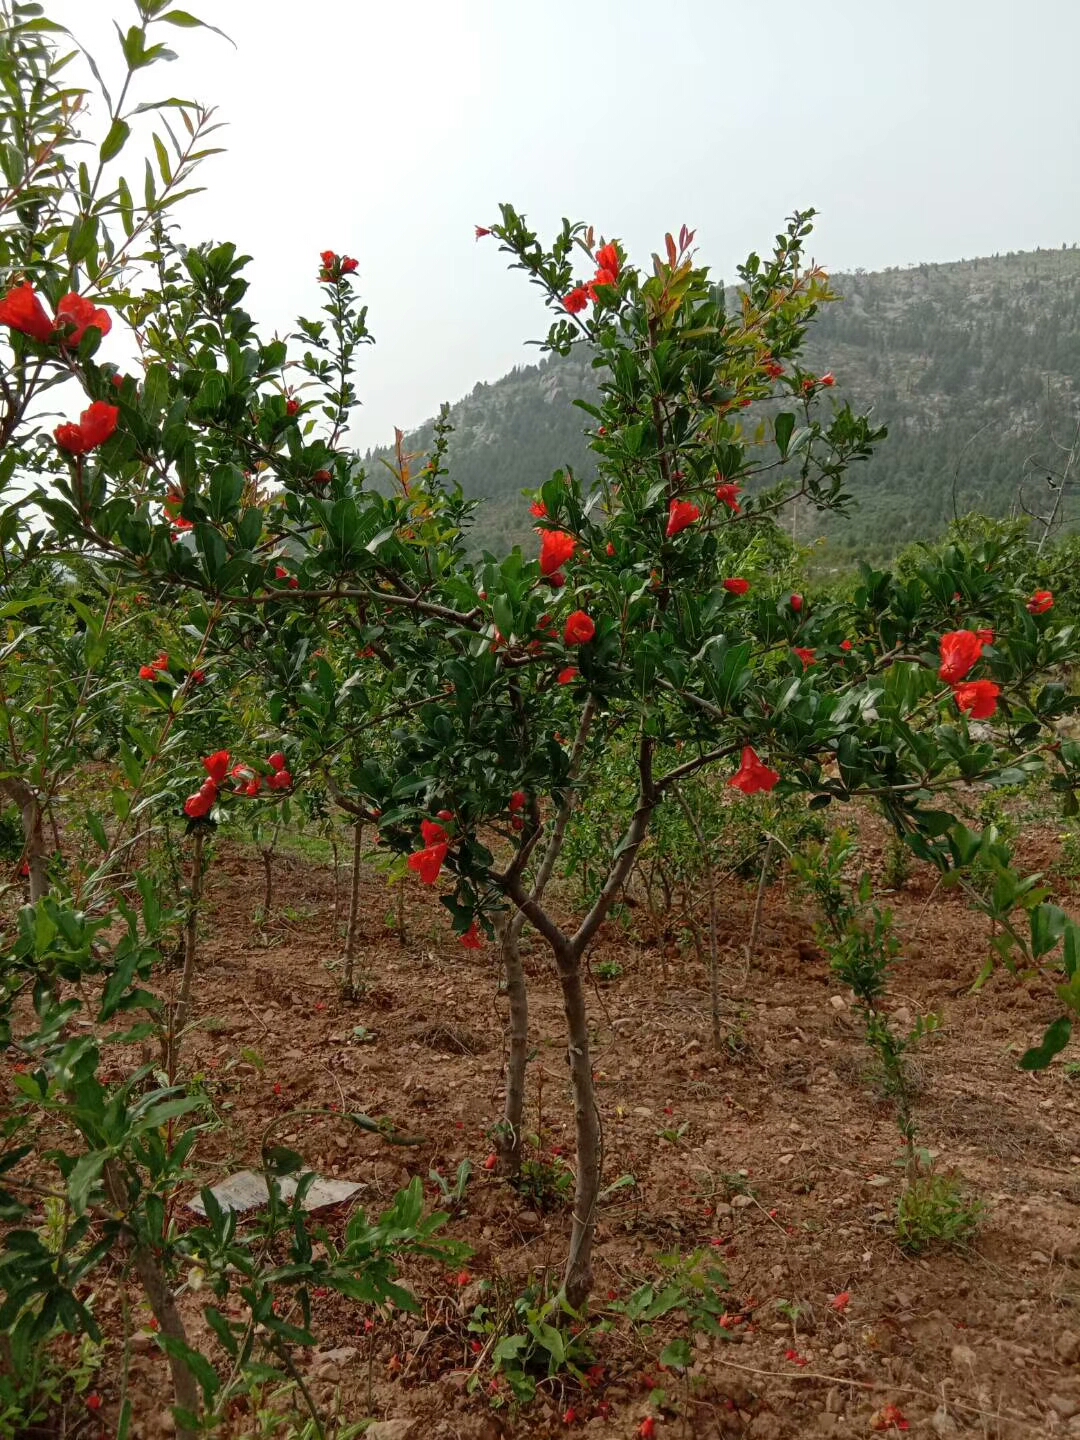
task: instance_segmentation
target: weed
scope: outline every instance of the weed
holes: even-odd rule
[[[706,1250],[698,1249],[684,1256],[677,1251],[657,1256],[657,1263],[663,1273],[659,1280],[639,1286],[625,1303],[613,1302],[609,1309],[624,1313],[631,1324],[648,1327],[673,1312],[682,1312],[692,1334],[701,1331],[716,1336],[723,1335],[719,1320],[726,1310],[724,1295],[728,1288],[726,1273]]]
[[[619,979],[623,973],[623,966],[618,961],[603,961],[598,964],[595,971],[597,978],[603,981],[613,981]]]
[[[917,1254],[933,1247],[967,1247],[985,1215],[985,1206],[981,1200],[967,1193],[958,1178],[926,1172],[913,1178],[899,1196],[897,1203],[896,1228],[898,1245],[908,1253]]]
[[[466,1158],[461,1161],[457,1169],[453,1185],[436,1169],[429,1170],[429,1178],[439,1189],[442,1202],[454,1215],[462,1215],[465,1209],[466,1190],[472,1174],[472,1163]]]
[[[504,1378],[514,1400],[523,1405],[531,1402],[541,1381],[570,1380],[582,1385],[594,1358],[590,1346],[591,1328],[558,1296],[545,1298],[541,1292],[530,1288],[504,1311],[482,1304],[475,1307],[468,1330],[480,1338],[479,1345],[490,1345],[490,1357],[495,1374]],[[507,1402],[500,1388],[491,1387],[492,1404],[496,1409]],[[472,1375],[469,1390],[475,1390],[481,1382],[479,1375]]]
[[[574,1184],[572,1172],[563,1164],[538,1158],[523,1160],[519,1174],[511,1182],[518,1194],[529,1203],[531,1208],[542,1214],[565,1207],[570,1203]]]

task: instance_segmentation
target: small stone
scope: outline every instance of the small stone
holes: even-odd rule
[[[847,1358],[850,1353],[850,1347],[844,1342],[840,1342],[832,1348],[831,1354],[834,1359],[841,1360]]]
[[[1050,1394],[1047,1398],[1047,1403],[1057,1414],[1063,1420],[1069,1420],[1080,1414],[1080,1402],[1071,1397],[1062,1396],[1055,1394]]]
[[[416,1418],[400,1418],[375,1422],[364,1432],[365,1440],[416,1440],[420,1433],[419,1422]]]
[[[838,1012],[846,1010],[848,1004],[843,997],[839,995],[834,995],[829,998],[829,1003],[832,1008]]]
[[[958,1427],[950,1415],[946,1407],[943,1405],[938,1407],[930,1421],[936,1435],[940,1437],[952,1437],[958,1433]]]
[[[975,1353],[968,1345],[958,1344],[951,1348],[951,1360],[954,1368],[974,1368],[976,1357]]]
[[[1076,1436],[1080,1436],[1080,1415],[1072,1418],[1068,1423],[1068,1434]]]
[[[795,1157],[793,1153],[786,1153],[778,1157],[778,1165],[785,1166],[791,1163]]]
[[[825,1410],[827,1414],[837,1415],[841,1414],[843,1409],[843,1397],[841,1392],[838,1388],[834,1387],[827,1392],[825,1404]]]
[[[731,1204],[734,1208],[745,1208],[753,1204],[753,1197],[743,1194],[739,1194],[732,1197]]]
[[[640,1118],[651,1118],[654,1112],[649,1107],[643,1106],[635,1106],[632,1111],[633,1115]]]
[[[714,1213],[717,1218],[730,1217],[734,1213],[731,1205],[722,1202],[715,1205],[714,1209]]]
[[[1066,1364],[1075,1363],[1080,1357],[1080,1334],[1067,1328],[1059,1334],[1055,1342],[1054,1349],[1059,1360]]]

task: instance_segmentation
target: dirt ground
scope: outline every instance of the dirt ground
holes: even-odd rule
[[[597,1250],[596,1318],[615,1321],[593,1344],[598,1369],[587,1391],[543,1387],[529,1409],[492,1408],[489,1368],[474,1389],[468,1317],[492,1280],[504,1295],[560,1270],[570,1212],[541,1213],[482,1168],[500,1106],[505,1002],[498,994],[495,948],[461,950],[432,894],[409,882],[404,945],[389,926],[394,901],[378,871],[365,869],[360,966],[368,989],[356,1004],[342,1001],[331,870],[299,858],[278,860],[274,914],[261,932],[251,920],[263,883],[261,862],[223,844],[210,880],[196,1007],[202,1022],[187,1051],[223,1122],[200,1143],[195,1161],[208,1184],[258,1160],[260,1139],[270,1119],[312,1106],[364,1112],[427,1139],[421,1147],[397,1148],[334,1115],[286,1119],[274,1134],[322,1174],[362,1181],[364,1208],[377,1212],[416,1173],[436,1205],[431,1167],[450,1177],[466,1156],[475,1164],[465,1212],[448,1229],[475,1249],[464,1280],[427,1265],[406,1273],[423,1313],[378,1319],[331,1294],[314,1303],[319,1350],[303,1361],[315,1399],[351,1419],[415,1417],[412,1440],[485,1440],[582,1434],[628,1440],[652,1414],[657,1437],[837,1437],[874,1435],[1014,1437],[1080,1435],[1080,1084],[1062,1058],[1043,1076],[1019,1073],[1015,1059],[1054,1015],[1052,998],[1003,974],[969,993],[986,953],[986,931],[957,892],[935,891],[933,875],[919,869],[890,900],[905,944],[892,1002],[909,1013],[940,1011],[943,1033],[918,1053],[918,1141],[985,1201],[986,1217],[972,1250],[907,1258],[896,1246],[892,1212],[901,1181],[896,1123],[876,1088],[858,1021],[813,941],[814,914],[789,875],[767,889],[757,950],[748,968],[744,954],[756,887],[724,880],[720,901],[728,1046],[720,1058],[711,1051],[706,973],[641,906],[603,930],[591,966],[617,961],[622,974],[594,984],[590,1000],[604,1132],[605,1184],[633,1176],[603,1207]],[[659,1353],[687,1329],[677,1317],[642,1335],[605,1307],[658,1275],[658,1254],[701,1250],[728,1275],[726,1340],[699,1337],[688,1375],[659,1370]],[[563,1054],[561,1000],[540,941],[527,948],[535,1055],[529,1067],[529,1117],[549,1159],[573,1161],[572,1120]],[[166,1366],[147,1335],[136,1335],[132,1382],[139,1438],[168,1433]],[[104,1405],[76,1433],[115,1435],[118,1354],[114,1345],[98,1379]],[[1023,861],[1050,863],[1054,831],[1028,831]],[[880,865],[882,835],[864,826],[864,860]],[[333,1234],[344,1225],[344,1209],[319,1217]],[[253,1433],[240,1413],[233,1434]]]

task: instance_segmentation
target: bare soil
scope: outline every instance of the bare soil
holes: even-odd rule
[[[719,1057],[710,1048],[707,976],[691,951],[641,904],[601,933],[591,968],[616,961],[622,974],[593,988],[594,1060],[602,1106],[605,1183],[632,1176],[604,1205],[598,1240],[595,1319],[614,1322],[592,1338],[598,1370],[589,1389],[543,1385],[531,1408],[495,1407],[488,1368],[474,1388],[468,1319],[475,1304],[559,1275],[570,1218],[565,1208],[542,1213],[482,1168],[501,1103],[504,1010],[494,949],[461,950],[435,897],[413,880],[407,891],[405,944],[387,926],[395,902],[379,872],[365,868],[359,969],[367,991],[352,1004],[339,995],[341,937],[330,869],[296,858],[277,861],[273,916],[262,930],[251,919],[263,886],[260,860],[223,845],[210,877],[195,1008],[203,1023],[185,1051],[190,1072],[202,1074],[222,1124],[199,1143],[195,1162],[207,1184],[257,1161],[267,1124],[322,1174],[362,1181],[364,1208],[377,1212],[417,1173],[437,1205],[429,1169],[450,1177],[466,1156],[476,1166],[465,1211],[448,1230],[475,1250],[465,1277],[417,1265],[405,1277],[423,1306],[418,1316],[375,1316],[331,1294],[314,1302],[319,1351],[301,1361],[319,1403],[350,1418],[416,1417],[415,1440],[531,1440],[576,1433],[628,1440],[652,1413],[657,1437],[861,1437],[907,1425],[912,1436],[1008,1437],[1080,1434],[1080,1086],[1063,1059],[1039,1077],[1018,1072],[1015,1059],[1056,1013],[1047,990],[1000,973],[975,994],[969,989],[988,951],[983,923],[923,869],[889,899],[906,945],[891,1001],[910,1015],[938,1010],[943,1032],[918,1055],[918,1140],[985,1202],[986,1216],[973,1248],[907,1257],[896,1246],[893,1212],[901,1182],[899,1133],[875,1078],[858,1019],[814,942],[814,914],[789,877],[768,888],[755,956],[744,959],[756,886],[726,879],[720,892],[727,1045]],[[608,1307],[658,1275],[658,1254],[701,1249],[728,1274],[726,1340],[698,1339],[689,1376],[658,1369],[660,1350],[687,1330],[677,1317],[642,1335]],[[574,1163],[559,991],[540,940],[527,948],[535,1055],[529,1067],[530,1119],[548,1161]],[[132,1375],[137,1438],[169,1433],[167,1373],[140,1308]],[[118,1341],[108,1348],[98,1386],[104,1405],[66,1433],[114,1435],[121,1359]],[[351,1110],[389,1121],[424,1144],[399,1148],[348,1123]],[[1048,867],[1057,851],[1050,828],[1025,833],[1023,861]],[[866,821],[863,858],[880,868],[883,836]],[[118,1329],[118,1307],[102,1296],[104,1323]],[[342,1209],[319,1217],[333,1234],[347,1218]],[[253,1421],[238,1409],[233,1434],[253,1434]],[[185,1300],[201,1339],[197,1303]],[[313,1107],[326,1116],[283,1117]]]

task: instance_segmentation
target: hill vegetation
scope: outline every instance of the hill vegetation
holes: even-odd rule
[[[801,511],[795,521],[800,539],[827,535],[827,553],[840,562],[855,554],[889,555],[910,541],[939,535],[953,517],[975,509],[991,514],[1050,513],[1063,476],[1067,486],[1057,521],[1075,525],[1079,511],[1068,457],[1080,412],[1080,250],[1064,248],[834,276],[834,285],[842,300],[818,314],[805,351],[810,368],[837,374],[836,396],[888,425],[890,439],[851,477],[858,508],[841,526]],[[515,369],[495,383],[479,383],[451,408],[450,469],[470,498],[488,498],[476,540],[494,548],[528,538],[529,522],[520,491],[535,488],[561,465],[587,476],[594,462],[584,440],[585,415],[570,402],[591,389],[590,357],[581,349],[565,360],[555,357]],[[430,420],[407,436],[408,449],[423,452],[433,443]]]

